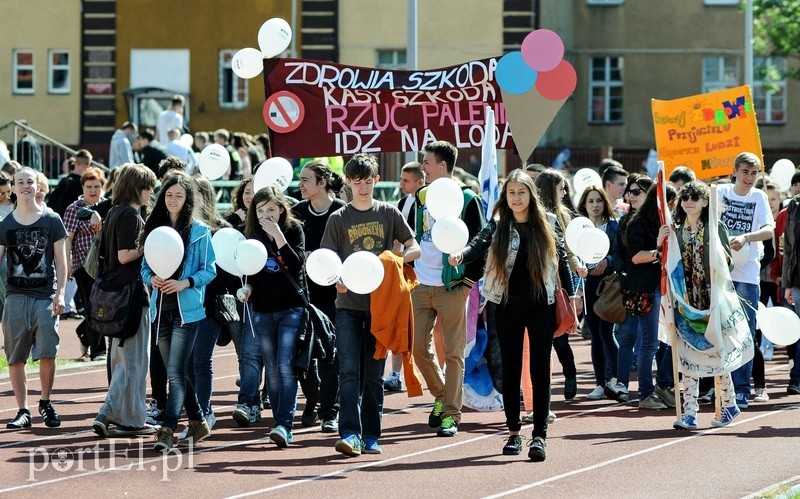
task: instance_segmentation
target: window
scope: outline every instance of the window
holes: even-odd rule
[[[231,67],[231,61],[237,50],[221,50],[219,58],[219,73],[220,77],[219,94],[219,101],[220,107],[226,108],[241,109],[246,107],[248,102],[248,86],[246,80],[238,77],[233,71]]]
[[[706,93],[724,89],[734,87],[739,85],[739,77],[738,58],[731,56],[715,56],[711,57],[704,57],[703,62],[703,84],[702,93]]]
[[[66,94],[70,93],[70,54],[68,50],[49,50],[48,81],[48,92],[54,94]]]
[[[32,50],[14,50],[13,57],[13,93],[18,94],[34,94],[35,90],[34,71],[34,55]]]
[[[623,57],[593,57],[590,61],[590,80],[589,123],[612,124],[622,123],[623,97]]]
[[[786,112],[787,108],[786,101],[786,81],[787,61],[785,57],[756,57],[754,61],[755,76],[753,84],[753,100],[759,123],[764,124],[780,124],[786,122]]]
[[[407,58],[405,49],[385,49],[381,50],[377,50],[377,67],[382,69],[407,70]]]

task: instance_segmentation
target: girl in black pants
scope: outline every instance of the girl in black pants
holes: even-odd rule
[[[485,283],[481,292],[486,299],[497,304],[497,327],[503,363],[503,394],[505,402],[506,423],[509,429],[509,439],[503,449],[503,454],[516,455],[522,452],[520,410],[518,402],[521,375],[523,335],[527,327],[530,344],[530,366],[534,396],[534,422],[533,437],[528,455],[532,461],[543,461],[546,457],[545,442],[550,401],[550,359],[554,332],[556,328],[555,293],[558,278],[569,295],[573,295],[572,278],[560,228],[555,216],[547,213],[539,202],[533,182],[525,172],[518,169],[509,174],[494,208],[492,220],[465,248],[449,257],[449,264],[455,265],[486,257]]]

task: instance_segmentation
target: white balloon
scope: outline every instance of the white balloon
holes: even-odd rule
[[[274,157],[265,161],[258,166],[254,176],[253,185],[254,193],[265,187],[274,186],[283,191],[287,189],[293,177],[294,171],[291,164],[288,160],[278,157]]]
[[[431,183],[426,190],[425,197],[425,205],[429,213],[435,220],[439,220],[449,216],[459,217],[463,208],[464,202],[462,190],[460,186],[451,178],[447,177],[442,177]]]
[[[795,166],[791,160],[783,158],[775,162],[770,172],[769,177],[776,183],[777,183],[782,192],[788,191],[791,187],[791,179],[795,172]]]
[[[800,339],[800,317],[793,311],[787,308],[780,306],[774,306],[769,308],[759,309],[757,312],[757,321],[763,335],[773,343],[780,346],[792,345]]]
[[[194,139],[192,135],[187,133],[188,134],[183,134],[180,138],[180,143],[184,145],[186,147],[191,149],[193,144],[194,144]]]
[[[272,18],[265,22],[260,28],[258,34],[258,43],[264,58],[271,58],[276,56],[283,52],[290,45],[292,37],[292,31],[291,27],[284,19],[278,18]]]
[[[351,291],[357,294],[368,294],[376,290],[382,282],[384,277],[384,268],[378,256],[368,251],[359,251],[352,254],[346,258],[342,265],[342,273],[341,278],[345,286]]]
[[[259,75],[263,70],[263,57],[262,52],[254,48],[244,48],[236,52],[230,62],[232,71],[239,77],[245,79],[250,79]]]
[[[449,216],[436,220],[431,231],[431,235],[434,246],[443,253],[451,254],[461,250],[467,245],[469,238],[469,233],[466,225],[459,217]]]
[[[320,248],[310,253],[306,260],[305,266],[307,274],[312,281],[321,286],[329,286],[335,284],[341,277],[343,264],[340,258],[334,251],[324,248]]]
[[[200,154],[199,159],[199,168],[201,173],[209,180],[216,180],[223,176],[228,170],[230,166],[230,155],[223,145],[216,144],[212,144],[205,147]]]
[[[183,258],[184,250],[183,240],[177,231],[170,227],[163,226],[155,229],[147,236],[144,246],[144,255],[147,263],[156,275],[163,279],[169,279],[179,267]]]
[[[569,223],[565,231],[564,237],[568,247],[572,253],[576,254],[580,245],[580,238],[584,233],[584,232],[594,228],[594,224],[587,217],[576,217]]]
[[[215,253],[216,263],[220,268],[229,273],[241,277],[243,275],[236,264],[234,258],[238,244],[245,240],[245,236],[235,229],[231,228],[222,228],[215,233],[212,238],[212,245]]]
[[[576,172],[573,178],[573,186],[574,192],[578,195],[582,194],[587,187],[594,185],[602,187],[602,180],[598,173],[592,169],[588,168],[583,168]]]
[[[234,254],[234,260],[238,268],[243,275],[254,275],[264,268],[267,261],[268,255],[266,248],[260,241],[253,239],[247,239],[239,243]]]
[[[587,264],[594,264],[599,262],[607,256],[610,248],[610,242],[608,236],[603,230],[596,228],[584,229],[579,239],[577,249],[573,252],[582,259]]]

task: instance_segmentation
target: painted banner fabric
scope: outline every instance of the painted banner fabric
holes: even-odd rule
[[[709,230],[709,266],[711,270],[710,309],[700,311],[689,304],[682,259],[678,240],[674,230],[670,231],[666,255],[666,293],[662,299],[661,321],[664,332],[674,331],[676,335],[666,334],[664,340],[669,340],[677,350],[680,372],[696,377],[713,376],[731,372],[753,358],[754,350],[745,312],[733,285],[721,241],[715,224],[718,217],[715,189],[712,185],[712,194],[709,206],[709,219],[713,225]]]
[[[331,62],[299,59],[269,59],[264,61],[265,102],[263,113],[265,121],[271,129],[272,151],[275,156],[287,158],[389,152],[417,152],[434,140],[447,140],[459,148],[479,148],[484,142],[485,108],[490,106],[495,114],[497,131],[495,145],[500,149],[515,148],[501,96],[495,77],[496,59],[491,58],[440,69],[415,71],[393,70],[342,65]]]
[[[667,101],[652,99],[651,106],[657,150],[659,160],[664,162],[667,177],[675,167],[683,165],[692,169],[700,179],[729,175],[733,172],[733,160],[740,153],[746,151],[756,154],[759,158],[763,157],[756,117],[749,85],[748,85]]]
[[[478,178],[481,188],[481,198],[484,210],[486,220],[491,219],[494,206],[499,196],[497,152],[495,145],[495,141],[490,139],[496,136],[496,129],[494,112],[488,105],[486,108],[486,126],[484,135],[485,139],[482,145],[482,160]]]

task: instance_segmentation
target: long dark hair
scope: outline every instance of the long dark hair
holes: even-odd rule
[[[275,187],[269,186],[261,189],[255,194],[253,199],[247,212],[244,231],[246,237],[258,239],[264,241],[269,241],[270,239],[259,223],[256,210],[258,205],[264,202],[274,201],[283,210],[279,217],[278,224],[283,232],[287,230],[285,229],[301,224],[294,216],[291,209],[291,205],[281,191]]]
[[[635,224],[640,223],[644,224],[648,235],[655,242],[661,224],[659,216],[657,193],[658,189],[658,184],[652,184],[647,192],[646,197],[641,206],[633,214],[630,221],[626,227],[624,238],[625,245],[628,246],[628,238],[629,228]]]
[[[509,182],[516,182],[523,185],[529,190],[530,198],[527,223],[518,230],[527,231],[527,234],[521,234],[521,238],[528,241],[528,256],[527,267],[533,283],[543,283],[549,269],[558,265],[558,259],[554,231],[547,219],[546,211],[540,202],[534,182],[526,172],[520,169],[516,169],[509,173],[493,210],[493,217],[498,218],[497,226],[490,249],[493,258],[492,263],[493,269],[500,281],[507,284],[509,277],[506,273],[506,264],[511,236],[511,228],[514,223],[514,216],[507,200],[507,191]],[[544,292],[544,286],[534,286],[536,295],[532,298],[540,298]],[[504,294],[508,292],[507,285]]]
[[[198,198],[195,201],[194,212],[195,218],[197,218],[207,225],[213,233],[224,227],[230,227],[230,224],[223,219],[216,208],[216,193],[212,184],[207,178],[200,174],[196,173],[190,177],[197,189]]]
[[[586,204],[589,194],[593,192],[597,192],[603,204],[603,217],[608,220],[615,218],[615,212],[607,195],[601,187],[594,185],[589,185],[583,192],[580,198],[577,209],[580,215],[588,218],[589,216],[586,208]]]
[[[674,223],[679,226],[684,224],[687,217],[687,215],[683,208],[681,197],[685,194],[696,194],[700,196],[700,199],[710,200],[710,189],[708,185],[701,181],[695,180],[687,183],[682,186],[675,210],[674,219]],[[700,215],[700,219],[705,223],[707,223],[709,219],[709,204],[705,204]]]
[[[235,212],[240,209],[247,211],[248,207],[244,206],[243,196],[246,188],[248,184],[252,184],[254,178],[249,178],[243,180],[233,189],[231,197],[232,197],[232,202],[229,210],[226,214],[231,214]]]
[[[323,181],[325,181],[325,187],[326,191],[338,194],[344,185],[344,181],[342,177],[331,169],[328,165],[321,161],[317,160],[314,160],[307,163],[303,166],[304,169],[308,169],[313,172],[316,178],[316,183]]]
[[[570,211],[562,202],[562,197],[558,190],[558,185],[563,182],[566,188],[566,182],[562,174],[556,170],[552,169],[546,169],[537,176],[535,182],[542,207],[556,216],[563,230],[565,230],[572,217]]]
[[[194,191],[191,177],[183,172],[175,171],[169,173],[164,179],[157,199],[151,214],[147,219],[139,239],[139,247],[143,248],[148,235],[157,228],[163,226],[169,226],[175,229],[180,235],[184,244],[184,248],[188,248],[189,238],[193,219],[194,201]],[[185,202],[176,222],[173,227],[165,202],[166,191],[174,185],[179,185],[185,189]]]

